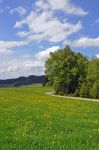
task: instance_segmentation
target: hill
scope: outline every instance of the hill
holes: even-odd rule
[[[35,83],[42,83],[44,78],[44,76],[37,76],[31,75],[27,77],[21,77],[12,79],[0,80],[0,87],[14,87],[15,86],[16,87],[24,85],[27,85]]]

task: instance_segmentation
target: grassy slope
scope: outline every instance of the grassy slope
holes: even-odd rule
[[[38,86],[28,86],[29,87],[3,89],[0,89],[0,150],[99,150],[99,103],[95,102],[91,102],[75,100],[71,100],[54,97],[48,96],[43,93],[50,91],[51,89],[46,88]]]

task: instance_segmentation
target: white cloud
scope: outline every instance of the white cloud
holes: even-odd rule
[[[36,68],[40,66],[38,65],[37,64],[35,68],[35,61],[34,63],[31,57],[26,58],[22,57],[19,58],[13,59],[14,60],[4,61],[0,61],[0,78],[3,79],[9,78],[13,78],[25,75],[26,76],[31,74],[35,74],[36,72],[37,69],[39,73],[39,70]]]
[[[99,47],[99,37],[93,38],[83,37],[79,39],[78,39],[73,42],[73,46],[78,47],[85,47],[83,48],[90,47]]]
[[[13,50],[12,49],[14,48],[23,46],[28,45],[29,41],[0,41],[0,56],[7,56],[13,54]]]
[[[58,46],[54,46],[52,47],[51,47],[43,51],[39,52],[33,57],[30,55],[25,55],[18,58],[11,60],[13,59],[9,60],[3,60],[1,61],[0,59],[0,79],[13,78],[15,78],[21,76],[27,76],[32,74],[35,75],[40,75],[44,74],[44,70],[45,70],[44,66],[45,60],[49,57],[49,53],[52,52],[56,51],[57,50],[61,48]]]
[[[22,21],[17,21],[14,26],[16,28],[22,28],[23,26],[26,22],[26,20],[20,20]]]
[[[11,48],[23,46],[28,44],[28,41],[0,41],[0,49],[10,49]]]
[[[44,60],[48,59],[50,53],[53,52],[54,52],[60,49],[60,47],[58,46],[54,46],[52,47],[47,49],[43,51],[39,52],[35,55],[35,57],[37,60],[46,61]]]
[[[17,35],[22,38],[24,38],[28,36],[29,34],[29,32],[23,31],[19,31],[18,33],[17,31]]]
[[[20,29],[17,33],[18,36],[26,39],[19,41],[0,41],[0,56],[6,55],[7,56],[12,54],[13,53],[12,49],[18,47],[24,46],[29,44],[30,42],[37,41],[41,41],[46,40],[50,42],[55,42],[55,43],[67,41],[68,36],[73,35],[71,34],[77,33],[82,29],[82,25],[80,21],[73,23],[69,22],[65,19],[61,19],[56,15],[56,11],[62,11],[68,14],[76,15],[81,16],[87,15],[87,12],[83,10],[83,9],[72,4],[70,0],[49,0],[45,2],[45,0],[39,0],[34,3],[36,7],[32,10],[28,16],[26,16],[26,9],[22,7],[21,6],[11,10],[10,11],[11,14],[16,13],[21,14],[19,15],[24,16],[21,20],[17,21],[14,27]],[[61,48],[58,46],[53,46],[43,51],[39,52],[32,57],[33,56],[22,56],[18,58],[14,58],[10,60],[0,60],[0,78],[11,78],[25,75],[26,76],[32,74],[39,75],[44,74],[44,66],[45,60],[49,57],[49,53],[57,50]],[[28,30],[24,30],[24,25],[26,25]]]
[[[51,42],[60,42],[66,40],[66,39],[68,36],[78,32],[82,29],[82,25],[80,21],[79,21],[75,24],[67,23],[69,22],[64,22],[64,23],[61,21],[56,17],[55,17],[51,11],[47,12],[49,11],[42,12],[44,13],[39,13],[32,11],[29,16],[24,19],[20,21],[17,21],[15,25],[16,28],[22,28],[25,24],[27,25],[29,30],[30,36],[28,36],[28,39],[31,40],[47,40]]]
[[[60,9],[64,9],[67,3],[67,0],[48,0],[49,4],[51,5],[52,9],[59,10]]]
[[[22,57],[11,60],[7,60],[9,61],[5,60],[3,62],[3,60],[1,61],[0,59],[0,79],[15,78],[21,76],[27,76],[32,74],[36,75],[40,75],[43,74],[44,70],[43,72],[42,64],[41,64],[38,62],[34,60],[32,60],[34,59],[30,56],[26,57]]]
[[[12,14],[16,12],[22,16],[26,14],[26,9],[20,6],[11,10],[10,11],[11,15]]]
[[[46,10],[50,9],[50,5],[49,7],[48,3],[46,3],[42,0],[43,1],[40,0],[38,1],[36,1],[35,5],[41,9]]]
[[[87,12],[82,9],[83,8],[77,7],[73,4],[72,4],[70,0],[49,0],[47,1],[43,0],[39,0],[35,2],[36,9],[32,10],[28,16],[16,22],[17,23],[13,26],[16,28],[22,29],[25,25],[28,27],[28,31],[20,31],[16,34],[20,37],[25,39],[31,42],[36,41],[41,41],[46,40],[50,42],[56,42],[54,43],[62,42],[66,41],[68,37],[69,36],[75,33],[77,33],[82,29],[82,25],[80,21],[74,24],[74,23],[67,22],[66,19],[62,20],[61,21],[57,15],[55,15],[54,11],[58,10],[62,10],[69,14],[73,14],[77,15],[82,16],[87,14]],[[38,10],[40,11],[35,11]]]
[[[0,49],[0,56],[7,56],[13,54],[13,51],[9,49]]]
[[[99,60],[99,54],[97,54],[96,53],[95,58],[98,58]]]
[[[84,10],[80,7],[74,5],[71,1],[72,0],[48,0],[48,3],[47,3],[43,0],[42,1],[40,0],[36,2],[36,6],[42,9],[46,9],[59,10],[66,12],[65,13],[79,16],[84,16],[88,14],[88,12]]]

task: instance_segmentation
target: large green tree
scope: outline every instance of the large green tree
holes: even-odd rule
[[[88,59],[84,56],[79,53],[75,53],[74,50],[73,52],[69,46],[67,46],[63,49],[61,49],[53,53],[50,53],[50,58],[46,61],[45,66],[46,69],[45,72],[52,85],[54,85],[55,93],[58,94],[66,94],[75,93],[76,90],[80,88],[81,84],[83,83],[86,78],[88,62]]]

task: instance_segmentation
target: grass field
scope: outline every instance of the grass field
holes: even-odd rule
[[[45,93],[52,90],[51,88],[44,87],[38,86],[30,86],[18,88],[8,88],[0,89],[0,150],[99,150],[99,103],[95,102],[82,101],[78,100],[72,100],[53,97],[45,95]]]

